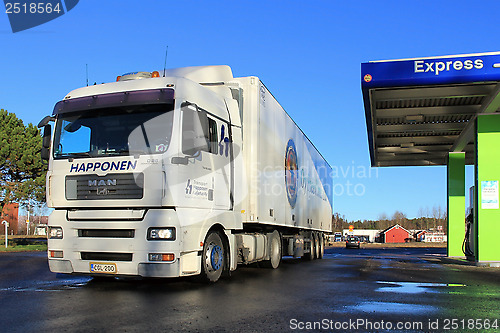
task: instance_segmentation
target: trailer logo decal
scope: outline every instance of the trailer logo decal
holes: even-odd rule
[[[285,181],[288,200],[292,208],[294,208],[296,203],[297,198],[298,182],[298,162],[296,148],[293,140],[291,138],[287,144],[285,156]]]

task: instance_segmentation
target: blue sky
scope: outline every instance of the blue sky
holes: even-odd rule
[[[360,85],[360,63],[372,60],[393,59],[493,51],[499,51],[499,1],[327,1],[251,1],[235,0],[202,1],[178,0],[106,1],[84,0],[68,13],[41,26],[12,34],[6,13],[0,13],[0,107],[16,114],[27,123],[37,123],[43,116],[50,114],[55,103],[71,90],[85,85],[85,65],[88,64],[90,84],[114,81],[117,75],[127,72],[161,70],[164,62],[165,46],[169,47],[167,67],[226,64],[232,66],[234,76],[258,76],[336,170],[334,210],[350,219],[376,219],[382,212],[390,216],[398,209],[411,217],[417,216],[420,209],[431,209],[435,206],[446,207],[446,167],[370,168],[365,121]],[[468,168],[467,181],[472,185],[473,173]]]

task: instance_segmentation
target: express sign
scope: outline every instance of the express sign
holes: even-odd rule
[[[481,69],[484,67],[484,63],[482,59],[478,59],[472,60],[473,59],[468,59],[463,61],[459,60],[445,61],[435,61],[415,60],[414,63],[414,73],[425,73],[430,72],[439,75],[439,73],[444,71],[449,72],[450,70],[455,71],[468,70],[477,69]]]

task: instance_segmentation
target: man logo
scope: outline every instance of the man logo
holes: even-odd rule
[[[109,194],[109,190],[106,188],[97,188],[96,193],[98,195],[107,195]]]
[[[79,0],[28,0],[18,0],[14,1],[10,0],[4,0],[6,11],[10,22],[11,28],[13,33],[29,29],[48,22],[67,13],[78,4]]]
[[[89,187],[106,186],[116,186],[117,184],[117,180],[115,179],[109,179],[107,180],[88,180],[88,185]]]

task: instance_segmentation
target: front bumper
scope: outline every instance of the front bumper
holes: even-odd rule
[[[112,211],[113,217],[106,216],[107,211],[102,211],[98,214],[89,214],[91,219],[72,219],[66,210],[56,210],[49,216],[49,226],[58,226],[63,228],[63,239],[49,239],[48,243],[49,255],[49,267],[52,272],[74,274],[104,274],[91,271],[91,265],[96,263],[116,266],[115,276],[166,277],[176,277],[200,274],[201,260],[196,249],[189,249],[183,242],[182,237],[183,233],[175,209],[150,209],[139,218],[120,220],[120,211]],[[148,228],[153,227],[176,227],[177,235],[176,240],[148,241],[146,237]],[[97,237],[88,237],[84,230],[116,230],[133,230],[133,237],[108,237],[101,235]],[[165,262],[150,261],[148,255],[152,253],[158,254],[173,254],[175,258],[173,261]],[[50,258],[51,251],[62,251],[62,258]],[[130,217],[130,212],[124,211],[123,213]]]

